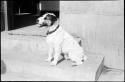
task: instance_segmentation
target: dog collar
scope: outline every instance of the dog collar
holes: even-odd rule
[[[51,31],[47,31],[47,35],[51,34],[56,31],[59,27],[59,25],[58,25],[55,30]]]

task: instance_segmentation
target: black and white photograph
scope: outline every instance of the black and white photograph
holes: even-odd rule
[[[1,32],[1,81],[120,81],[124,82],[124,0],[1,0],[0,6],[1,18],[0,22]]]

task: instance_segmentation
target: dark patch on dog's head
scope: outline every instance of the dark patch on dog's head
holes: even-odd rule
[[[57,17],[54,15],[49,14],[43,19],[46,20],[50,20],[51,22],[51,26],[57,21]]]
[[[39,27],[45,27],[52,26],[57,20],[58,19],[55,14],[51,13],[45,13],[45,14],[38,18],[36,22],[41,26]]]

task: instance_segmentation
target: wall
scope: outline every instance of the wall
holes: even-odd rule
[[[41,1],[42,3],[42,10],[57,11],[59,11],[59,1]]]
[[[84,47],[86,51],[86,52],[93,53],[97,53],[105,56],[105,65],[113,68],[124,69],[124,40],[123,36],[124,32],[124,5],[124,0],[119,0],[115,1],[60,1],[60,21],[63,28],[68,31],[68,32],[76,34],[84,39]]]

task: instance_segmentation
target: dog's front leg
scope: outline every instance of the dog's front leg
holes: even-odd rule
[[[58,46],[55,47],[55,52],[54,59],[51,63],[51,65],[55,66],[57,64],[61,51],[60,47]]]
[[[51,55],[53,55],[53,51],[54,51],[52,46],[49,46],[48,57],[45,61],[50,62],[52,60],[53,56]]]

